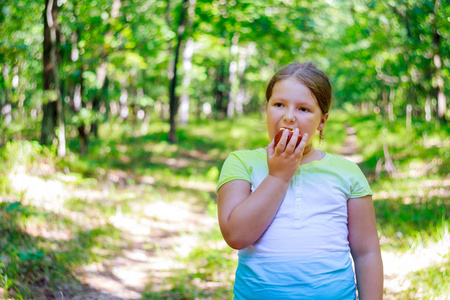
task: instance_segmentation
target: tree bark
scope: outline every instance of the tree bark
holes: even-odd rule
[[[216,70],[215,91],[215,113],[217,119],[223,119],[227,113],[228,104],[227,99],[228,101],[228,93],[227,86],[225,81],[226,75],[225,65],[225,61],[222,61],[218,66]]]
[[[180,101],[179,111],[178,111],[180,118],[180,125],[185,126],[189,120],[190,102],[190,95],[188,89],[191,82],[191,73],[192,57],[194,50],[194,41],[192,37],[189,37],[186,43],[185,50],[183,56],[183,62],[184,74],[182,82],[183,92]]]
[[[245,82],[245,72],[247,64],[247,58],[249,50],[248,48],[241,48],[240,50],[238,68],[238,74],[239,90],[237,95],[236,96],[236,111],[239,115],[243,114],[244,110],[244,105],[246,101]]]
[[[223,119],[227,115],[228,111],[228,104],[230,99],[229,86],[229,81],[226,80],[227,76],[227,72],[230,69],[226,67],[229,59],[227,57],[223,57],[220,63],[216,69],[215,94],[216,98],[215,103],[215,117],[218,119]],[[225,1],[220,1],[219,8],[221,16],[218,25],[221,30],[219,42],[222,47],[226,47],[225,43],[228,41],[227,34],[226,25],[228,13],[227,14],[228,0],[223,0]]]
[[[58,72],[58,51],[60,40],[60,30],[57,22],[58,8],[55,0],[46,0],[44,12],[44,41],[43,62],[44,66],[43,77],[44,102],[43,107],[43,115],[41,131],[41,144],[46,145],[50,145],[55,137],[55,129],[58,125],[58,155],[65,156],[65,132],[63,106],[59,83]]]
[[[69,92],[72,96],[72,101],[70,106],[76,115],[82,108],[86,106],[86,101],[83,101],[84,87],[84,81],[83,74],[86,67],[85,63],[81,60],[80,52],[78,46],[78,42],[81,37],[81,30],[78,21],[77,9],[78,1],[74,0],[73,3],[73,14],[75,18],[76,28],[71,37],[72,48],[70,60],[75,64],[78,71],[78,76],[74,83]],[[84,123],[78,125],[77,128],[80,145],[79,151],[80,155],[85,155],[87,152],[89,139],[88,138],[88,133],[86,129],[86,125]]]
[[[394,114],[394,109],[393,111],[394,106],[395,94],[395,89],[392,87],[390,87],[389,101],[388,106],[388,117],[389,121],[391,124],[395,121]]]
[[[167,77],[169,82],[171,82],[173,78],[173,70],[174,66],[173,65],[173,59],[171,55],[173,51],[173,43],[171,39],[168,43],[168,47],[167,52],[169,57],[167,65]],[[171,15],[171,4],[170,0],[167,0],[167,4],[165,8],[165,18],[168,28],[173,28],[173,21]],[[161,120],[164,120],[163,115],[161,115]]]
[[[5,61],[2,66],[2,84],[1,84],[4,88],[1,94],[0,103],[0,121],[1,127],[5,128],[12,120],[12,114],[11,116],[12,107],[10,99],[11,91],[10,87],[8,86],[9,76],[9,69],[8,65]],[[4,145],[7,139],[7,131],[3,129],[0,138],[0,146]]]
[[[49,9],[53,12],[55,9],[55,16],[57,15],[56,6],[52,7],[49,7],[49,2],[53,3],[52,0],[45,0],[44,18],[44,22],[43,63],[44,64],[43,77],[44,103],[42,108],[43,112],[43,115],[41,131],[41,144],[46,145],[50,145],[54,137],[54,129],[56,125],[56,103],[53,99],[49,99],[50,94],[45,94],[45,91],[48,91],[52,89],[54,80],[53,70],[54,66],[52,64],[51,55],[52,47],[47,13]]]
[[[230,118],[234,117],[236,109],[237,103],[236,99],[238,94],[239,86],[237,75],[238,67],[238,57],[239,47],[238,43],[239,39],[239,34],[235,33],[231,41],[230,53],[231,59],[229,66],[229,83],[230,89],[229,100],[227,108],[227,117]]]
[[[77,86],[75,87],[74,100],[74,104],[75,102],[74,108],[75,112],[78,112],[81,108],[85,107],[85,102],[83,102],[82,97],[84,90],[84,82],[83,78],[84,66],[85,65],[81,64],[79,72],[79,77]],[[88,134],[85,124],[80,124],[78,127],[79,138],[80,142],[80,146],[79,153],[82,155],[86,155],[88,150],[88,145],[89,141]]]
[[[243,112],[243,106],[245,101],[244,78],[246,66],[246,62],[248,49],[244,47],[240,47],[238,42],[240,35],[239,33],[235,33],[232,38],[231,55],[231,61],[229,71],[229,84],[230,88],[229,99],[228,103],[227,114],[229,118],[233,117],[235,114],[241,115]]]
[[[194,48],[195,43],[193,37],[189,37],[186,42],[184,51],[183,52],[183,64],[184,74],[182,82],[183,92],[180,101],[179,111],[180,121],[181,126],[185,126],[189,120],[190,104],[190,97],[189,88],[191,81],[192,57],[194,53]],[[196,5],[197,0],[189,0],[189,6],[187,11],[187,15],[186,26],[189,30],[190,25],[193,21],[195,15],[195,11]],[[192,30],[188,31],[188,35],[190,35]]]
[[[8,64],[5,62],[4,61],[1,67],[2,67],[2,73],[1,86],[3,86],[4,87],[1,95],[0,104],[0,114],[2,113],[2,109],[9,101],[9,97],[10,91],[8,87],[7,88],[7,84],[9,77],[9,71]]]
[[[439,8],[440,4],[440,0],[436,0],[434,6],[433,37],[433,41],[434,55],[433,60],[436,72],[435,71],[437,86],[437,103],[438,107],[437,111],[439,120],[445,121],[446,117],[447,107],[447,103],[446,97],[444,93],[444,82],[442,74],[442,64],[440,56],[440,46],[441,36],[439,32],[436,24],[436,20],[438,17],[437,12]]]
[[[101,104],[101,98],[102,98],[106,97],[107,91],[108,80],[107,75],[107,63],[103,62],[97,69],[96,73],[97,77],[97,87],[100,87],[97,91],[95,95],[92,99],[92,110],[95,112],[99,112]],[[95,137],[98,137],[98,121],[94,121],[91,126],[91,129]],[[107,55],[105,51],[102,55],[105,60]]]
[[[179,23],[177,31],[177,42],[176,47],[174,52],[174,56],[173,77],[171,81],[169,92],[170,116],[169,115],[170,130],[168,136],[168,141],[171,143],[177,143],[176,126],[176,116],[178,108],[179,100],[176,95],[175,91],[177,84],[177,65],[179,58],[180,54],[180,50],[183,37],[185,30],[187,18],[187,10],[189,2],[188,0],[183,0]]]

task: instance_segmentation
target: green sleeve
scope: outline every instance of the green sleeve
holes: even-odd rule
[[[222,168],[216,190],[216,194],[220,187],[226,183],[233,180],[245,180],[251,183],[251,175],[247,167],[244,162],[242,155],[238,152],[232,152],[229,156],[225,161]]]
[[[353,172],[352,171],[353,175],[352,181],[350,198],[356,198],[363,197],[369,195],[373,195],[373,193],[367,180],[365,176],[361,170],[358,165],[354,164],[355,168]]]

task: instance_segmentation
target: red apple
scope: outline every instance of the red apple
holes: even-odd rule
[[[288,144],[293,135],[293,130],[286,128],[280,128],[280,129],[276,135],[275,138],[275,148],[276,146],[280,140],[285,129],[289,130],[288,131],[288,136],[287,140],[286,145]],[[296,147],[298,146],[302,139],[302,135],[300,134],[299,133],[299,137],[296,143]]]

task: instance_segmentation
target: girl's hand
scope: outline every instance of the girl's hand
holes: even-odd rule
[[[305,133],[299,145],[295,147],[297,141],[299,137],[299,130],[296,128],[291,139],[287,145],[286,145],[288,134],[286,129],[283,133],[282,137],[275,148],[273,139],[267,148],[267,155],[269,174],[270,175],[277,177],[288,183],[289,183],[297,170],[301,162],[303,156],[303,152],[309,135]]]

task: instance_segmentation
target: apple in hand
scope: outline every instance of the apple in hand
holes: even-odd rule
[[[287,140],[286,145],[288,144],[293,135],[293,130],[288,128],[280,128],[280,129],[276,135],[274,141],[276,146],[280,140],[285,129],[289,130],[288,131],[288,136]],[[296,147],[298,146],[302,139],[302,135],[300,134],[299,133],[299,137],[296,143]]]

